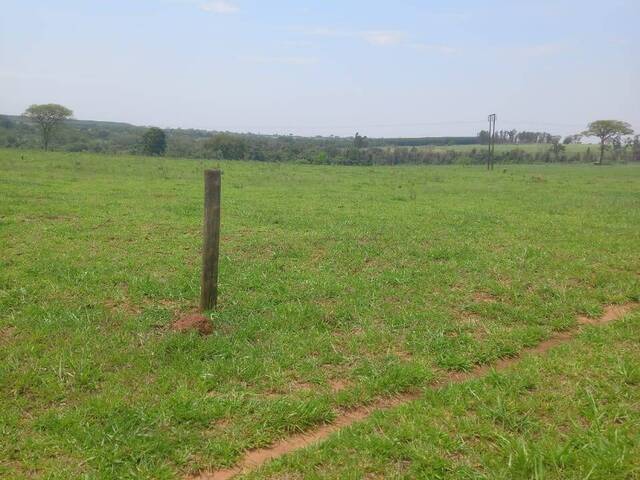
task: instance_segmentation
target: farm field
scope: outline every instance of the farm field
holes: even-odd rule
[[[345,430],[322,444],[295,453],[241,478],[247,479],[286,478],[443,478],[460,479],[593,478],[624,479],[637,478],[640,470],[640,426],[640,348],[640,315],[636,314],[607,327],[592,327],[578,338],[542,356],[527,357],[520,365],[506,372],[492,373],[485,378],[425,393],[421,399],[391,410],[377,413],[370,419]]]
[[[313,448],[293,454],[248,475],[252,478],[426,478],[449,475],[453,478],[563,478],[604,478],[631,478],[639,473],[640,317],[636,312],[609,326],[587,328],[576,339],[540,357],[527,359],[511,370],[436,390],[425,388],[452,373],[513,356],[561,331],[575,327],[577,315],[599,316],[605,305],[640,301],[640,166],[501,165],[489,173],[482,167],[338,167],[0,150],[0,475],[9,478],[173,478],[235,466],[245,452],[332,421],[339,412],[407,392],[417,392],[418,400],[377,415]],[[220,306],[212,315],[214,333],[208,337],[174,332],[169,327],[178,316],[196,309],[199,294],[203,167],[223,168]]]
[[[552,144],[495,144],[495,153],[509,152],[516,149],[524,151],[528,153],[544,152],[548,151],[552,148]],[[468,152],[475,149],[479,151],[488,149],[487,145],[475,144],[468,145],[432,146],[424,146],[414,147],[420,150],[443,151],[451,151]],[[593,155],[597,155],[599,151],[599,144],[570,144],[565,146],[565,154],[586,153],[589,148]],[[412,148],[410,147],[400,147],[403,148]]]

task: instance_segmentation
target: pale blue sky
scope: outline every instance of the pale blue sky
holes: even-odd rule
[[[640,131],[640,0],[448,1],[378,1],[132,0],[0,0],[0,112],[16,114],[32,103],[57,102],[74,109],[76,118],[121,121],[147,125],[277,133],[350,135],[357,131],[370,136],[472,135],[485,126],[487,113],[498,113],[498,128],[538,129],[560,134],[579,132],[589,121],[605,117],[626,120]]]

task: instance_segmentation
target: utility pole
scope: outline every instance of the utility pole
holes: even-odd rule
[[[488,116],[489,126],[489,147],[487,163],[487,170],[493,170],[495,144],[496,114],[491,114]]]

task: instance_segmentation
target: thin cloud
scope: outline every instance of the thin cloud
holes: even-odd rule
[[[248,62],[254,63],[267,64],[302,65],[310,65],[318,63],[318,59],[314,57],[307,57],[285,56],[252,56],[250,57],[242,57],[241,60]]]
[[[617,37],[613,37],[609,39],[610,43],[617,46],[628,46],[632,45],[630,40],[626,38]]]
[[[339,30],[327,27],[313,27],[311,28],[296,28],[294,30],[310,36],[316,36],[340,38],[352,38],[359,39],[371,45],[378,46],[384,46],[400,44],[406,35],[402,32],[393,30],[374,30],[352,31]]]
[[[408,46],[419,51],[441,54],[448,55],[458,53],[459,50],[457,48],[445,45],[436,44],[414,43]]]
[[[516,52],[521,55],[534,57],[539,56],[545,56],[554,55],[565,52],[568,48],[564,45],[555,43],[548,43],[546,44],[532,45],[520,47],[515,47]]]
[[[354,31],[340,30],[328,27],[298,27],[291,30],[310,36],[355,39],[360,40],[370,45],[379,47],[396,46],[411,48],[415,50],[440,54],[451,54],[458,53],[458,49],[448,45],[440,44],[412,43],[407,39],[407,35],[404,31],[380,29],[382,30],[360,30]]]
[[[363,39],[368,43],[372,45],[381,46],[393,45],[401,43],[405,35],[401,32],[393,31],[386,31],[369,31],[359,32],[358,36],[359,36]]]
[[[201,4],[200,8],[204,11],[219,14],[233,14],[239,12],[240,8],[236,5],[227,1],[223,0],[217,0]]]

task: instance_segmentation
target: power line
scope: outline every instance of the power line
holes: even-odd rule
[[[433,122],[406,123],[384,124],[370,124],[348,125],[228,125],[224,128],[266,129],[288,129],[292,128],[303,129],[351,129],[374,128],[399,127],[424,126],[452,125],[471,124],[482,124],[485,122],[481,120],[475,120],[471,121],[455,121]]]
[[[504,123],[518,125],[518,124],[533,125],[557,126],[560,127],[584,127],[586,124],[573,124],[559,123],[549,122],[527,121],[521,121],[503,120]]]
[[[454,120],[450,121],[419,122],[407,123],[366,124],[336,125],[302,125],[298,124],[290,125],[226,125],[223,129],[352,129],[354,130],[372,128],[386,128],[409,127],[434,126],[459,125],[479,125],[484,124],[487,120]],[[577,124],[518,120],[508,120],[502,120],[502,124],[515,125],[548,126],[578,128],[584,127],[584,124]]]

